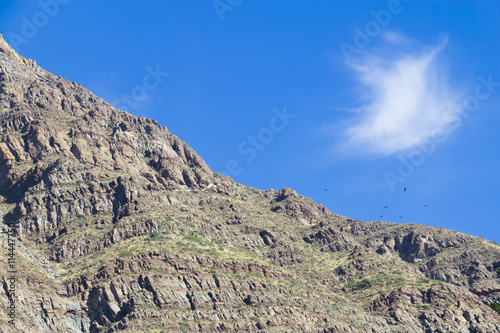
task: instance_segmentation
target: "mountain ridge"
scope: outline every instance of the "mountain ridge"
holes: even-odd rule
[[[49,73],[16,53],[0,36],[0,211],[5,225],[16,224],[18,277],[16,329],[8,323],[9,280],[3,275],[0,326],[1,332],[114,332],[118,331],[193,332],[256,331],[277,332],[295,330],[313,332],[500,332],[499,315],[489,305],[500,300],[500,282],[495,271],[500,265],[500,247],[483,239],[440,228],[384,222],[365,222],[340,216],[289,188],[263,191],[242,185],[211,171],[202,158],[188,145],[155,121],[118,110],[80,85]],[[3,232],[0,265],[7,272],[7,235]]]

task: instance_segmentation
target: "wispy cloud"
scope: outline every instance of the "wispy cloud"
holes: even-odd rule
[[[352,152],[380,155],[388,155],[413,148],[436,133],[436,131],[445,132],[450,130],[450,126],[456,114],[462,111],[456,107],[459,93],[456,88],[450,86],[446,63],[440,55],[447,43],[446,39],[437,46],[429,47],[416,47],[414,42],[401,35],[390,33],[385,38],[388,47],[378,49],[358,62],[350,65],[356,75],[356,79],[360,84],[360,96],[361,104],[356,110],[356,117],[345,127],[343,148]]]

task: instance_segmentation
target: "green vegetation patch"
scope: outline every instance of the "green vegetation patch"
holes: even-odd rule
[[[370,288],[374,285],[374,281],[368,278],[364,278],[361,280],[355,281],[351,281],[345,286],[353,290],[362,290]]]
[[[500,304],[496,302],[492,302],[491,304],[490,302],[490,307],[498,313],[500,314]]]

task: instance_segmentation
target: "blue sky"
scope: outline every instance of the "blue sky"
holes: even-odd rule
[[[4,1],[0,3],[1,31],[8,42],[23,56],[34,59],[47,70],[81,84],[109,102],[135,115],[153,118],[191,145],[207,162],[212,170],[231,175],[236,181],[261,189],[290,187],[326,206],[335,213],[368,221],[412,222],[447,228],[500,242],[500,138],[498,132],[500,121],[500,1],[337,1],[182,0],[172,1],[42,0],[38,1]]]

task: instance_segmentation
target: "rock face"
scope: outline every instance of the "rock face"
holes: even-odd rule
[[[290,189],[263,191],[244,186],[213,172],[193,149],[155,121],[119,111],[81,86],[53,75],[17,54],[0,37],[0,212],[4,225],[15,224],[16,293],[11,295],[9,275],[3,273],[0,300],[0,332],[233,332],[237,331],[364,332],[500,332],[500,315],[488,305],[500,301],[500,277],[494,272],[500,265],[500,247],[481,239],[448,230],[413,224],[368,223],[339,216]],[[1,233],[0,266],[3,272],[9,271],[9,236]],[[16,325],[9,324],[8,309],[10,295],[16,302]]]

